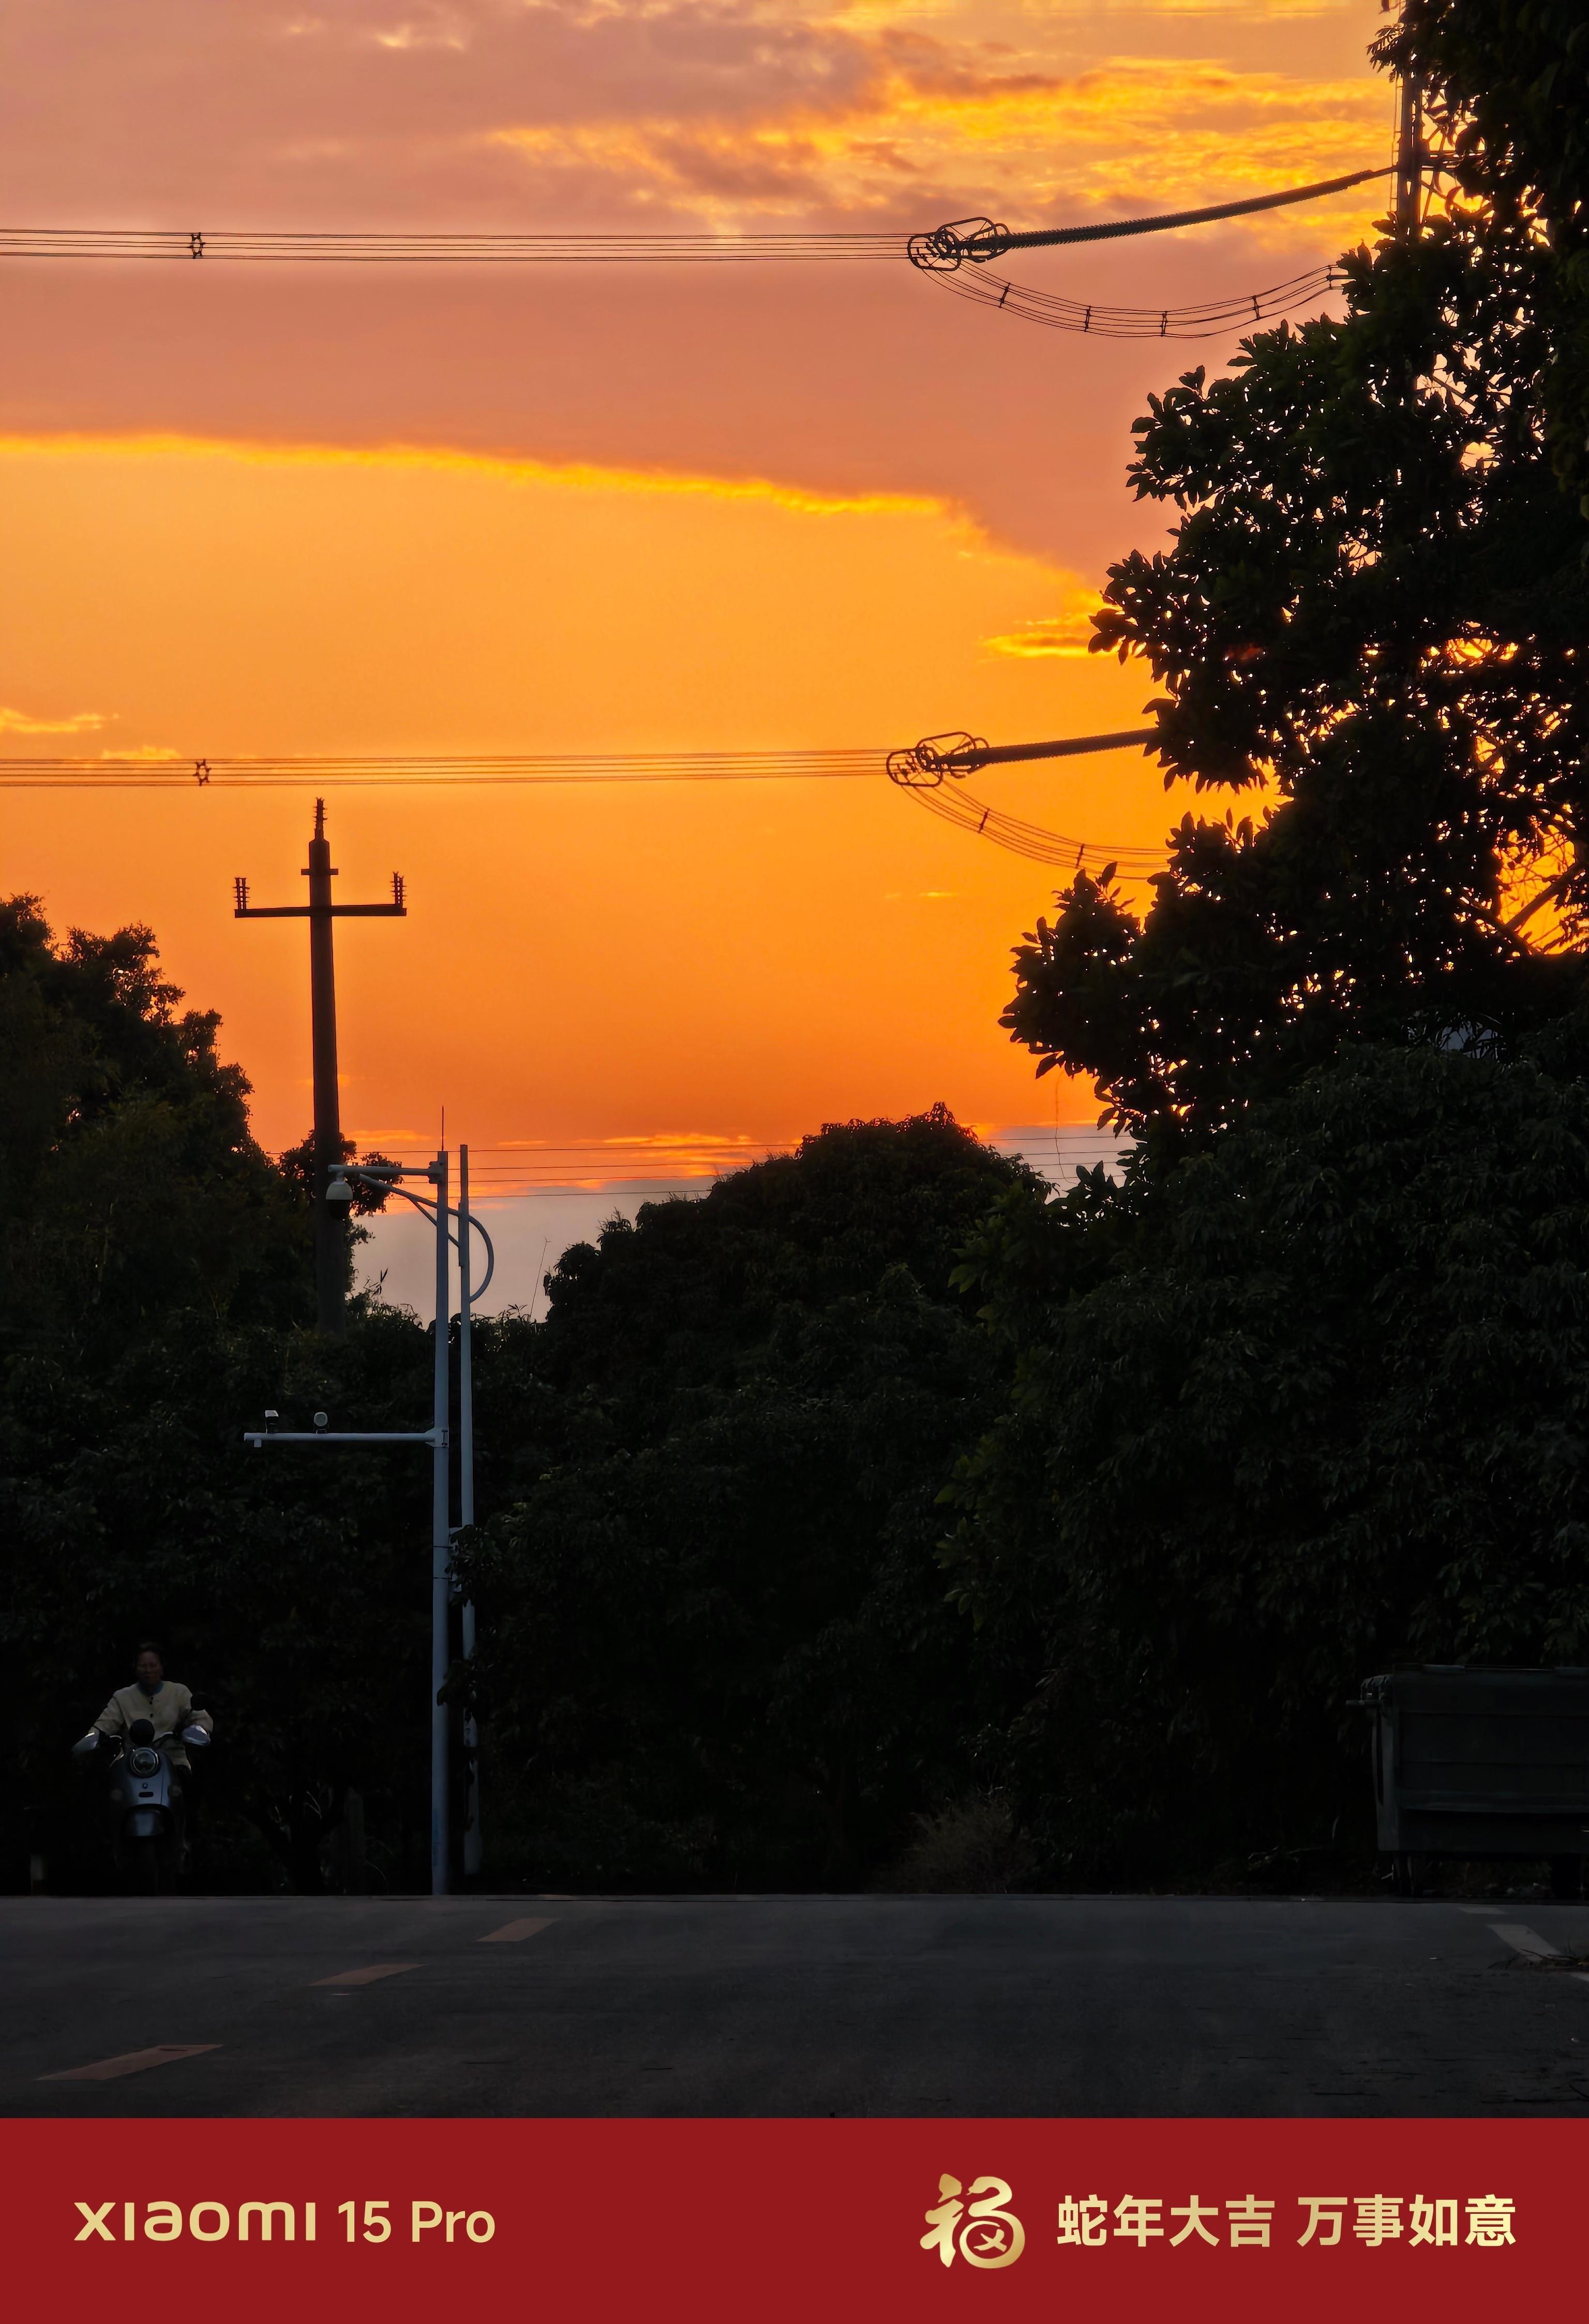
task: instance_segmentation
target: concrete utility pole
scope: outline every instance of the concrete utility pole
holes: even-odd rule
[[[287,907],[250,906],[246,879],[235,880],[236,918],[306,918],[309,920],[313,1106],[313,1180],[317,1323],[321,1333],[340,1337],[346,1329],[346,1208],[327,1203],[329,1173],[345,1160],[340,1122],[332,921],[337,917],[406,917],[402,878],[393,873],[392,901],[379,904],[334,904],[329,882],[337,875],[326,835],[323,800],[316,799],[314,830],[303,874],[309,881],[308,904]]]
[[[1418,236],[1421,222],[1422,197],[1422,118],[1421,90],[1417,78],[1409,74],[1401,79],[1396,165],[1394,226],[1398,241],[1413,241]]]
[[[1422,88],[1416,74],[1409,71],[1400,79],[1395,170],[1393,226],[1399,243],[1417,240],[1421,226],[1423,169]],[[1392,0],[1381,0],[1383,12],[1389,12]]]

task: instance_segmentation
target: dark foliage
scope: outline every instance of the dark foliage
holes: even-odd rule
[[[1141,1173],[1123,1194],[1095,1181],[1047,1206],[1025,1189],[1007,1196],[969,1266],[1019,1372],[1012,1406],[962,1469],[953,1494],[962,1518],[947,1555],[962,1600],[992,1638],[1040,1637],[1045,1675],[1008,1723],[1003,1767],[1042,1846],[1050,1878],[1174,1880],[1250,1853],[1327,1840],[1339,1818],[1362,1836],[1369,1801],[1354,1716],[1343,1709],[1367,1674],[1396,1659],[1589,1662],[1589,1059],[1582,1030],[1556,1036],[1553,1066],[1407,1048],[1362,1052],[1312,1077],[1162,1178]]]
[[[1192,1879],[1367,1821],[1360,1738],[1343,1704],[1391,1659],[1589,1659],[1584,1482],[1589,1231],[1584,942],[1589,903],[1589,530],[1584,450],[1589,382],[1584,223],[1589,25],[1575,0],[1409,0],[1383,51],[1424,76],[1436,139],[1453,156],[1422,236],[1349,258],[1347,318],[1258,335],[1223,379],[1190,373],[1137,424],[1136,492],[1181,513],[1172,549],[1113,567],[1096,643],[1151,667],[1167,782],[1234,795],[1222,820],[1184,818],[1144,914],[1107,878],[1076,880],[1021,948],[1007,1027],[1049,1068],[1095,1074],[1113,1120],[1141,1140],[1122,1186],[1095,1177],[1058,1205],[1012,1195],[969,1266],[1018,1379],[1012,1407],[958,1473],[952,1572],[987,1637],[1041,1640],[1045,1678],[1007,1721],[1002,1764],[1052,1878]]]
[[[467,1559],[485,1636],[477,1682],[497,1791],[521,1802],[519,1845],[546,1877],[611,1886],[853,1885],[898,1844],[910,1813],[936,1807],[972,1774],[965,1737],[978,1719],[968,1631],[947,1612],[930,1549],[941,1524],[934,1499],[952,1461],[998,1408],[995,1352],[948,1283],[956,1253],[996,1194],[1030,1181],[937,1110],[914,1120],[830,1126],[787,1158],[736,1173],[699,1201],[653,1204],[564,1256],[531,1351],[540,1390],[532,1478]]]
[[[1480,201],[1496,192],[1537,214],[1545,229],[1549,264],[1545,284],[1553,347],[1543,383],[1547,436],[1559,475],[1589,519],[1589,23],[1580,0],[1404,0],[1397,23],[1377,44],[1377,54],[1395,69],[1410,68],[1419,76],[1435,142],[1447,152],[1457,182]]]
[[[0,1527],[5,1563],[0,1624],[10,1675],[5,1880],[32,1847],[45,1853],[58,1879],[103,1878],[106,1857],[92,1782],[68,1762],[67,1748],[130,1672],[133,1644],[150,1632],[168,1639],[173,1671],[212,1702],[220,1731],[197,1835],[208,1877],[317,1886],[348,1785],[368,1794],[377,1871],[407,1882],[422,1847],[428,1540],[426,1479],[391,1459],[308,1460],[246,1451],[240,1432],[267,1406],[356,1412],[361,1425],[411,1425],[428,1403],[428,1338],[406,1316],[362,1313],[346,1348],[328,1349],[303,1328],[313,1311],[306,1190],[252,1140],[245,1076],[217,1057],[214,1013],[178,1012],[180,995],[159,976],[152,937],[142,928],[53,945],[35,905],[23,898],[0,908]]]
[[[1348,318],[1256,335],[1224,378],[1189,373],[1136,424],[1135,492],[1181,512],[1172,549],[1113,567],[1095,645],[1146,661],[1163,691],[1155,705],[1167,781],[1252,797],[1251,816],[1181,821],[1144,915],[1109,881],[1078,877],[1016,954],[1017,994],[1003,1021],[1042,1063],[1095,1075],[1117,1123],[1171,1154],[1357,1041],[1441,1041],[1467,1027],[1515,1041],[1575,1002],[1583,965],[1559,950],[1589,908],[1584,762],[1589,748],[1589,527],[1559,483],[1564,346],[1573,332],[1562,258],[1541,223],[1538,187],[1548,177],[1557,209],[1581,200],[1582,131],[1554,133],[1547,155],[1522,155],[1487,99],[1447,82],[1464,163],[1418,240],[1347,258]],[[1417,48],[1424,20],[1476,22],[1483,10],[1409,7],[1402,45]],[[1572,9],[1516,9],[1560,44]],[[1574,35],[1559,61],[1582,80],[1582,42]]]
[[[137,927],[101,939],[76,931],[57,949],[32,899],[0,901],[0,1348],[51,1343],[88,1360],[122,1346],[176,1306],[221,1320],[288,1323],[302,1313],[308,1207],[249,1135],[245,1076],[217,1056],[215,1012],[176,1012],[181,995],[158,975],[153,936]]]

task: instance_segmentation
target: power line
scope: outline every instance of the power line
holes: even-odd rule
[[[261,785],[281,788],[344,784],[503,785],[873,777],[884,772],[898,785],[935,787],[992,764],[1050,760],[1155,743],[1156,727],[1012,744],[993,744],[963,731],[928,736],[902,752],[874,747],[756,751],[549,753],[196,756],[87,755],[0,757],[0,786],[135,788],[176,788]]]
[[[217,230],[206,229],[0,227],[0,258],[132,260],[189,263],[613,263],[701,262],[873,262],[904,257],[924,272],[951,272],[1002,255],[1011,249],[1058,246],[1159,233],[1320,198],[1388,172],[1372,168],[1308,185],[1175,213],[1017,232],[986,218],[956,220],[922,234],[848,232],[768,235],[663,234],[588,235]]]
[[[722,235],[707,234],[596,235],[338,232],[0,227],[0,258],[322,263],[579,264],[711,261],[744,262],[880,261],[905,255],[906,239],[896,232]]]
[[[938,788],[947,776],[956,779],[991,765],[1043,761],[1102,752],[1140,745],[1146,750],[1158,744],[1159,730],[1155,727],[1007,745],[990,745],[984,739],[962,732],[945,733],[923,738],[907,750],[889,753],[886,770],[892,782],[907,788]]]
[[[1201,305],[1159,309],[1121,307],[1083,301],[1041,291],[989,273],[936,272],[932,278],[946,290],[1016,318],[1081,335],[1118,339],[1200,339],[1220,336],[1235,326],[1258,322],[1309,305],[1345,279],[1335,266],[1319,267],[1261,290]]]
[[[656,782],[873,777],[883,771],[888,752],[877,748],[698,752],[500,754],[496,755],[226,756],[150,759],[135,756],[0,758],[0,787],[58,786],[116,789],[254,787],[530,785],[550,783]]]
[[[908,252],[912,263],[927,271],[955,271],[966,263],[981,264],[1006,254],[1010,250],[1050,247],[1170,231],[1321,198],[1390,173],[1394,171],[1378,165],[1304,186],[1169,214],[1159,214],[1075,227],[1016,231],[985,218],[961,219],[910,239]]]
[[[1013,817],[961,790],[906,786],[909,795],[924,808],[969,832],[1030,860],[1077,871],[1087,868],[1087,858],[1098,869],[1110,862],[1128,876],[1139,876],[1165,870],[1165,851],[1075,838]]]
[[[0,758],[0,787],[109,789],[263,788],[522,786],[543,784],[874,778],[883,773],[942,819],[1030,860],[1076,869],[1113,861],[1128,877],[1162,869],[1163,853],[1132,845],[1081,840],[1015,817],[946,784],[992,764],[1057,759],[1154,744],[1157,730],[1149,728],[1002,746],[958,731],[924,738],[906,751],[857,750],[467,756],[215,757],[155,761],[135,758]]]
[[[1140,746],[1150,751],[1158,742],[1157,727],[1012,745],[993,745],[966,733],[946,733],[924,738],[910,749],[889,754],[888,777],[931,812],[969,832],[1034,861],[1081,870],[1089,853],[1097,867],[1112,862],[1129,876],[1163,869],[1162,851],[1079,840],[1015,817],[945,783],[993,764],[1049,760]]]

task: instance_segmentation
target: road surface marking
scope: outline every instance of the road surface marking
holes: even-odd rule
[[[139,2072],[181,2059],[210,2052],[222,2045],[215,2044],[179,2045],[166,2044],[117,2056],[74,2069],[53,2072],[38,2078],[42,2080],[107,2080]]]
[[[420,1964],[411,1962],[370,1965],[344,1971],[312,1982],[316,1987],[359,1986],[368,1984],[393,1975],[417,1969]]]
[[[516,1942],[535,1935],[554,1923],[550,1918],[525,1918],[513,1921],[483,1936],[478,1941]]]
[[[1492,1932],[1501,1938],[1517,1952],[1526,1957],[1542,1960],[1560,1957],[1559,1949],[1544,1939],[1525,1925],[1514,1923],[1491,1923]]]

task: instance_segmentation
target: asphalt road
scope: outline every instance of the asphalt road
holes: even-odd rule
[[[1540,1964],[1538,1950],[1589,1951],[1589,1906],[1121,1897],[517,1898],[0,1900],[0,2113],[9,2116],[1580,2116],[1589,2113],[1589,1977]]]

